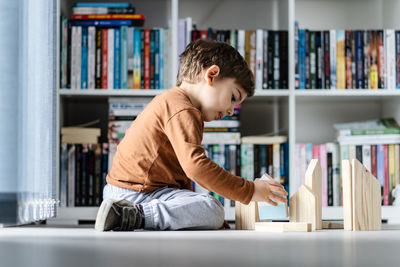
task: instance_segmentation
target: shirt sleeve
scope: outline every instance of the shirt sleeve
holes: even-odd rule
[[[248,204],[252,197],[254,190],[254,183],[238,176],[233,175],[224,169],[207,157],[201,144],[203,129],[201,114],[197,109],[185,109],[173,115],[168,121],[165,126],[165,132],[172,146],[180,164],[187,177],[208,190],[215,192],[229,199],[240,201],[241,203]]]

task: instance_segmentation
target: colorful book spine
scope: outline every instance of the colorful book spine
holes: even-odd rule
[[[336,36],[337,38],[336,31],[337,30],[330,30],[330,69],[331,89],[336,89],[337,83],[336,74],[337,74],[336,70],[337,64],[336,65],[337,55],[337,51],[336,47],[337,41]]]
[[[107,88],[112,89],[114,89],[114,64],[115,66],[114,59],[115,51],[114,47],[115,41],[115,31],[113,28],[109,28],[108,31],[107,35],[108,39],[108,43],[107,48],[108,46],[107,54],[108,58],[107,59],[108,63],[107,74]]]
[[[305,30],[303,29],[299,29],[299,46],[298,50],[299,54],[299,89],[306,89],[306,68],[305,63],[306,65],[305,42]]]
[[[383,145],[384,147],[384,189],[383,193],[384,199],[384,205],[387,206],[389,205],[389,168],[388,149],[388,145]]]
[[[142,72],[141,65],[141,54],[140,56],[141,50],[141,29],[136,29],[135,27],[134,34],[134,60],[133,81],[134,89],[140,89],[141,87],[141,70]]]
[[[88,87],[87,81],[88,75],[88,28],[86,27],[82,27],[82,35],[81,54],[81,84],[80,88],[83,89],[87,89]]]
[[[101,71],[102,84],[101,88],[103,89],[107,89],[108,87],[108,29],[102,29],[102,73]]]
[[[120,65],[121,63],[120,70],[121,74],[120,75],[121,81],[119,86],[123,89],[127,89],[128,87],[128,27],[124,26],[122,26],[120,32],[121,32],[120,37],[121,35],[121,45],[120,50],[121,48],[121,52]]]
[[[96,52],[96,28],[92,26],[88,28],[88,89],[94,89],[95,87],[95,70],[96,66],[95,62]]]
[[[100,89],[102,88],[101,84],[102,80],[101,81],[102,63],[102,31],[100,28],[96,28],[96,45],[95,50],[96,48],[95,55],[95,87],[96,89]]]
[[[160,75],[160,33],[159,29],[154,29],[154,87],[152,88],[157,89],[161,89],[160,84],[160,79],[159,81]]]
[[[144,89],[148,89],[152,88],[150,86],[150,29],[145,29],[144,32]]]
[[[327,155],[326,144],[321,144],[320,147],[320,159],[322,174],[322,206],[328,206],[328,197],[327,172]]]
[[[378,30],[377,33],[377,53],[378,73],[378,87],[379,89],[383,89],[387,87],[386,80],[386,59],[385,52],[386,54],[385,47],[385,41],[384,30]]]
[[[386,68],[387,84],[387,88],[393,91],[396,87],[396,65],[395,44],[395,31],[392,29],[386,29],[385,32],[385,40],[386,56]]]
[[[114,31],[114,89],[121,89],[121,31],[119,28],[115,28]]]
[[[132,26],[132,20],[71,20],[70,22],[72,26],[78,26],[87,27],[91,26],[100,27],[115,27],[128,26]]]
[[[396,89],[400,89],[400,31],[398,30],[396,30],[395,33],[395,52],[396,58],[395,56],[396,64]]]
[[[346,74],[345,70],[346,66],[345,59],[345,31],[343,30],[338,30],[336,31],[337,43],[336,45],[337,49],[337,64],[336,68],[337,74],[336,73],[337,83],[337,89],[345,89],[346,87]]]

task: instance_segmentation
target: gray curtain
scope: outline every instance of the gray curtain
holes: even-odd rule
[[[56,155],[57,151],[56,130],[56,105],[57,101],[56,80],[56,30],[57,24],[56,1],[50,0],[0,0],[0,224],[5,225],[22,224],[54,217],[56,212]]]

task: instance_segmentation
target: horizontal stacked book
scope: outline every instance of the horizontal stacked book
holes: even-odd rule
[[[391,118],[382,119],[349,123],[335,124],[334,127],[337,131],[337,140],[340,145],[341,159],[350,159],[355,158],[362,162],[367,169],[380,181],[382,188],[383,205],[391,205],[393,201],[392,191],[400,181],[400,128],[395,119]]]
[[[276,31],[264,29],[247,30],[239,29],[219,30],[210,28],[206,29],[197,29],[193,23],[191,17],[183,19],[180,19],[178,23],[178,54],[182,53],[187,44],[194,40],[201,39],[209,39],[228,43],[236,49],[244,57],[255,77],[256,85],[256,89],[288,89],[288,31]]]
[[[68,89],[162,89],[171,87],[169,68],[163,66],[169,66],[170,30],[161,28],[148,29],[138,28],[144,25],[145,16],[141,14],[135,14],[135,9],[128,3],[75,3],[73,9],[72,19],[61,18],[61,60],[60,87]]]
[[[66,206],[70,207],[79,206],[96,206],[100,205],[102,198],[102,190],[105,184],[105,180],[108,170],[108,143],[101,144],[97,141],[100,134],[100,128],[65,127],[61,129],[62,139],[60,154],[60,206]]]
[[[299,29],[298,24],[296,22],[295,33],[295,85],[296,89],[387,89],[392,90],[400,88],[400,31],[391,29],[379,30],[353,30],[335,29],[319,31],[304,29]]]

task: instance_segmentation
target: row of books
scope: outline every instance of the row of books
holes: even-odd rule
[[[295,48],[295,85],[296,89],[400,89],[400,31],[391,29],[381,30],[332,30],[316,31],[305,29],[299,29],[296,23]]]
[[[296,157],[295,172],[298,176],[290,181],[294,186],[294,188],[299,188],[304,182],[306,169],[311,159],[318,159],[320,163],[322,171],[322,206],[342,206],[342,192],[341,161],[345,159],[357,159],[380,181],[382,189],[382,204],[386,206],[392,204],[393,198],[391,193],[397,184],[400,184],[400,144],[357,145],[339,145],[336,143],[329,143],[316,145],[308,143],[306,144],[296,144],[295,153]]]
[[[392,191],[398,183],[400,184],[400,144],[379,144],[377,145],[344,145],[340,146],[341,154],[341,159],[351,159],[356,158],[380,181],[382,190],[382,198],[383,196],[382,204],[386,206],[392,204],[393,200]]]
[[[87,27],[77,26],[69,26],[68,21],[64,18],[61,39],[61,88],[84,89],[161,89],[171,87],[170,72],[169,65],[170,33],[169,29],[142,29],[125,26],[109,28],[91,26]],[[114,20],[115,24],[119,20]]]
[[[72,144],[62,143],[60,153],[60,206],[68,207],[83,206],[99,206],[102,200],[102,194],[105,183],[106,176],[108,172],[108,160],[109,155],[107,143],[100,144]]]
[[[288,31],[276,31],[264,29],[250,30],[239,29],[221,30],[211,28],[205,29],[197,29],[192,23],[192,18],[179,19],[178,25],[178,54],[182,53],[187,44],[198,39],[209,39],[228,43],[236,49],[244,57],[255,77],[256,85],[256,89],[288,89]]]
[[[321,166],[322,174],[322,206],[342,206],[342,191],[340,171],[340,153],[338,144],[334,143],[329,143],[317,145],[309,143],[305,144],[295,144],[295,169],[296,177],[293,177],[290,182],[295,191],[303,184],[305,183],[305,175],[307,167],[312,159],[318,159]]]

